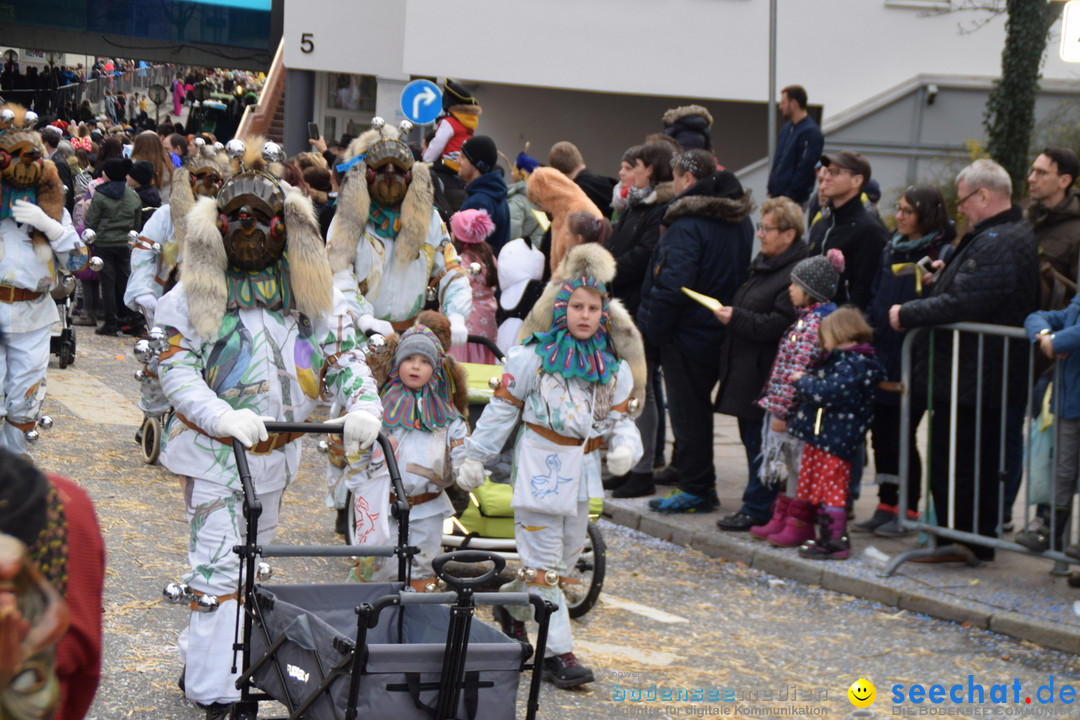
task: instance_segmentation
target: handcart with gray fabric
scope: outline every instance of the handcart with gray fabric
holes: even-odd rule
[[[433,563],[436,574],[448,586],[448,592],[416,593],[409,586],[413,548],[407,545],[409,507],[389,440],[379,435],[398,502],[390,508],[398,523],[397,544],[390,546],[259,546],[256,542],[261,505],[255,494],[242,444],[234,443],[238,471],[243,485],[247,542],[235,548],[241,559],[240,583],[245,601],[238,607],[235,658],[239,658],[241,701],[234,706],[232,718],[256,718],[259,702],[273,700],[286,706],[290,719],[352,720],[362,713],[364,717],[392,717],[396,720],[513,720],[521,672],[532,669],[527,718],[535,719],[549,616],[555,607],[526,593],[476,593],[476,588],[503,570],[505,560],[491,553],[466,551],[438,556]],[[399,582],[373,583],[275,585],[258,582],[259,558],[353,556],[398,557]],[[472,622],[476,605],[533,605],[539,626],[536,656],[530,659],[533,649],[480,622]],[[299,423],[266,423],[268,432],[341,433],[342,425]],[[475,577],[459,577],[446,571],[449,563],[491,563],[491,568]]]

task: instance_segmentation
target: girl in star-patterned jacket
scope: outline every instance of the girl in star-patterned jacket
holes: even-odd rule
[[[795,499],[821,507],[817,539],[804,543],[799,552],[802,557],[817,559],[846,559],[851,549],[846,532],[847,511],[846,506],[851,474],[851,462],[872,420],[875,391],[884,373],[871,344],[873,333],[861,311],[852,306],[845,306],[826,317],[821,324],[820,339],[823,349],[831,354],[817,371],[796,374],[795,387],[801,402],[789,424],[789,433],[805,441]]]

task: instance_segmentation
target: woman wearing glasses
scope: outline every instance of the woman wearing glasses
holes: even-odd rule
[[[885,370],[887,381],[900,381],[901,349],[905,331],[896,331],[890,326],[888,314],[890,306],[921,297],[924,293],[923,278],[929,263],[942,258],[944,248],[951,245],[955,235],[942,195],[936,188],[928,186],[910,186],[899,199],[896,208],[896,230],[884,248],[871,291],[872,300],[868,310],[869,319],[875,331],[873,344],[879,361]],[[872,517],[852,526],[853,530],[891,537],[902,534],[897,523],[899,496],[898,488],[900,421],[899,393],[879,390],[874,409],[874,419],[871,427],[878,487],[879,504]],[[906,511],[909,519],[916,518],[921,484],[921,466],[915,440],[915,431],[922,413],[913,407],[909,433],[909,494]]]

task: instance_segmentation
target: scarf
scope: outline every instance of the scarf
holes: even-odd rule
[[[541,366],[544,371],[567,378],[581,378],[584,382],[606,384],[611,380],[618,360],[610,348],[608,327],[609,307],[605,284],[592,278],[583,277],[565,282],[556,296],[553,307],[553,325],[549,331],[535,334],[525,342],[536,344],[535,349],[541,359]],[[592,337],[582,340],[575,338],[568,329],[566,317],[569,297],[579,287],[590,287],[599,291],[603,297],[603,308],[599,327]]]
[[[635,206],[641,202],[651,194],[655,190],[651,185],[644,188],[639,188],[635,186],[631,186],[628,191],[627,198],[627,204],[631,207]]]
[[[370,207],[369,217],[374,226],[374,230],[377,235],[386,239],[395,239],[400,231],[401,227],[401,207],[384,207],[372,200]]]
[[[384,426],[390,427],[399,426],[428,432],[432,432],[447,425],[459,416],[458,410],[450,400],[451,390],[445,366],[441,364],[433,373],[428,383],[421,388],[414,390],[404,385],[401,381],[397,366],[389,373],[387,385],[382,395],[382,402],[384,410]]]

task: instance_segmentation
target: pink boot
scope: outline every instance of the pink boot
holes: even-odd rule
[[[789,506],[791,502],[791,498],[780,492],[773,503],[773,515],[767,524],[753,527],[750,530],[751,535],[756,538],[764,540],[770,536],[779,532],[783,529],[787,515]]]
[[[767,540],[773,545],[779,547],[792,547],[797,546],[814,537],[814,522],[816,511],[816,507],[807,501],[795,498],[790,501],[784,527],[779,532],[769,536]]]

